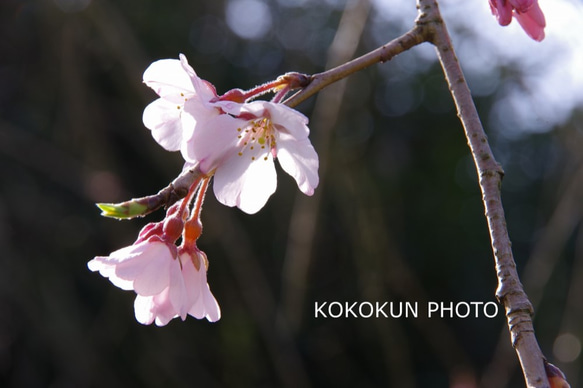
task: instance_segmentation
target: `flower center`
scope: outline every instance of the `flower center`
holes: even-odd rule
[[[238,145],[240,149],[237,155],[249,157],[253,160],[258,160],[262,158],[267,161],[269,152],[276,147],[276,143],[272,121],[268,118],[262,118],[250,121],[247,127],[237,128]]]

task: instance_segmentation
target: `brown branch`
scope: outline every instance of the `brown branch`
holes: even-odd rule
[[[496,265],[498,284],[496,295],[500,302],[504,304],[513,347],[518,355],[528,387],[549,387],[544,367],[544,358],[535,336],[532,320],[533,308],[519,279],[512,251],[501,200],[501,182],[504,172],[494,158],[471,95],[452,45],[447,29],[444,23],[435,0],[418,0],[419,16],[416,24],[427,27],[426,32],[436,47],[438,55],[468,141],[477,171]]]
[[[425,41],[420,25],[416,27],[399,37],[376,49],[364,55],[327,71],[312,75],[310,84],[284,102],[287,106],[294,107],[310,97],[325,87],[333,83],[345,78],[354,73],[375,64],[388,61],[397,55]]]
[[[147,215],[163,207],[167,208],[187,195],[191,186],[205,177],[200,170],[198,164],[184,171],[167,186],[155,194],[143,197],[131,199],[121,203],[98,203],[97,205],[102,211],[102,216],[120,219],[131,219]]]

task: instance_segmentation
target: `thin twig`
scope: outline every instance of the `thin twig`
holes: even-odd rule
[[[397,55],[425,41],[421,27],[417,26],[416,27],[399,37],[376,49],[366,54],[351,61],[324,72],[312,75],[310,84],[284,102],[287,106],[294,107],[310,97],[325,87],[333,83],[345,78],[354,73],[375,64],[388,61]]]
[[[446,27],[440,14],[436,0],[417,0],[420,13],[417,23],[426,27],[428,33],[437,49],[438,57],[444,72],[470,147],[479,178],[495,261],[498,280],[496,295],[500,302],[504,304],[513,346],[519,358],[525,378],[528,387],[549,387],[543,363],[544,358],[535,336],[532,320],[533,308],[519,279],[512,251],[501,200],[501,181],[504,173],[501,167],[495,160],[459,63],[456,56]]]

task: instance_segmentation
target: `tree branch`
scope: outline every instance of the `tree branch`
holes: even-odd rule
[[[283,102],[290,107],[295,107],[325,87],[346,77],[354,73],[377,63],[383,63],[390,60],[397,55],[413,47],[426,41],[424,38],[421,26],[416,26],[411,30],[399,37],[372,51],[360,57],[354,59],[346,63],[324,72],[312,75],[309,85],[285,101]]]
[[[501,182],[504,172],[494,158],[471,95],[452,45],[447,29],[440,14],[436,0],[418,0],[419,15],[417,24],[426,28],[426,33],[435,47],[465,132],[477,171],[496,265],[498,284],[496,295],[500,302],[504,304],[513,347],[518,355],[528,387],[549,387],[544,367],[544,358],[535,336],[532,320],[533,308],[523,288],[518,276],[512,251],[501,200]]]
[[[185,170],[167,186],[155,194],[143,197],[131,199],[121,203],[98,203],[97,205],[102,211],[102,216],[120,219],[131,219],[147,215],[163,207],[167,208],[187,195],[191,186],[198,180],[199,181],[206,177],[200,170],[198,164]]]

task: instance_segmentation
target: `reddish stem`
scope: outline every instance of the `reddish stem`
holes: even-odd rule
[[[190,218],[186,222],[184,226],[182,248],[188,250],[192,250],[196,249],[196,242],[202,233],[202,224],[200,220],[200,215],[202,210],[202,206],[206,192],[211,177],[208,177],[203,179],[200,185],[194,206]]]

